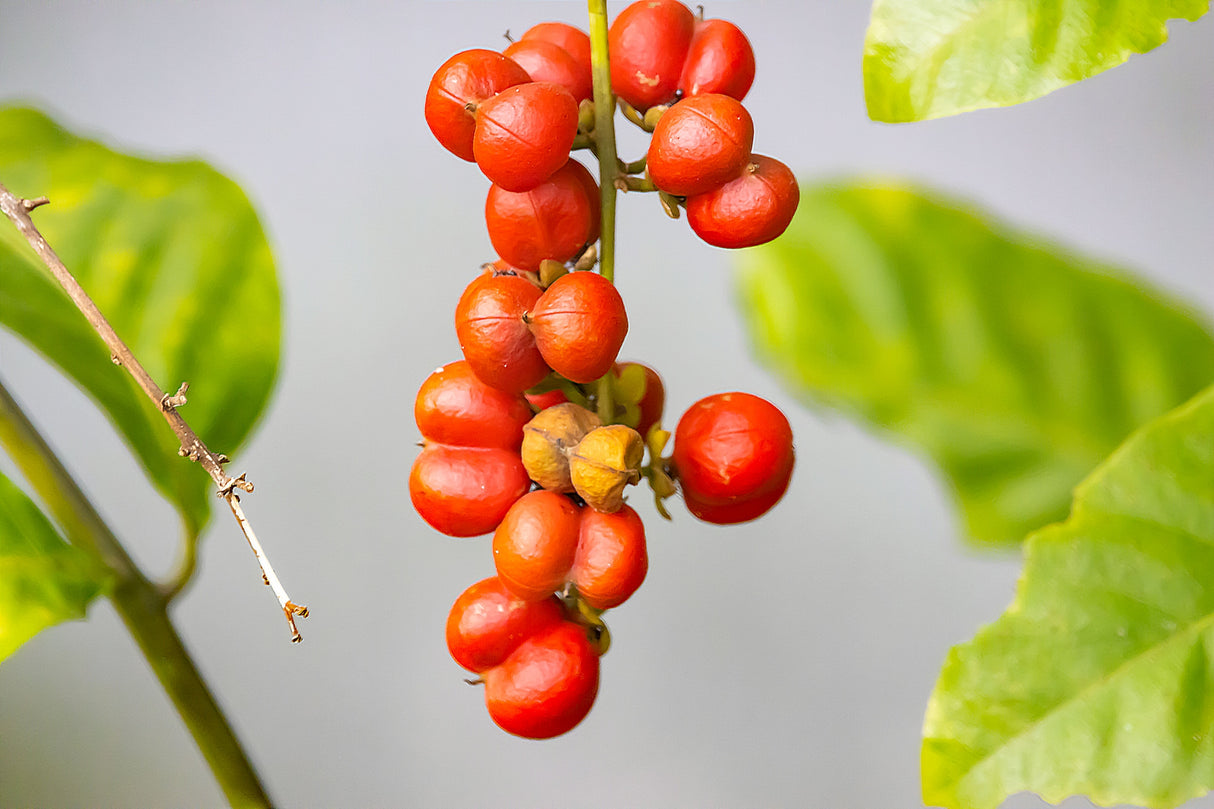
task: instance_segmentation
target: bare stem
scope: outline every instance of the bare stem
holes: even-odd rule
[[[254,485],[242,475],[233,479],[224,471],[223,465],[228,459],[221,454],[212,452],[177,411],[186,401],[187,384],[183,383],[175,395],[168,394],[155,382],[63,263],[32,221],[29,212],[49,202],[45,196],[32,200],[21,199],[0,183],[0,209],[15,225],[63,288],[72,301],[99,334],[109,349],[114,362],[124,367],[162,414],[180,441],[179,454],[200,464],[212,478],[220,494],[232,507],[236,489],[252,493]],[[265,581],[271,585],[288,620],[292,641],[299,641],[301,637],[295,625],[293,615],[307,615],[306,608],[297,607],[290,601],[264,555],[255,550]],[[237,519],[252,547],[259,548],[245,519]]]
[[[17,402],[0,381],[0,441],[73,545],[97,557],[115,576],[116,584],[108,595],[194,739],[231,807],[268,807],[272,805],[248,757],[168,616],[167,602],[159,589],[142,574],[127,552]]]

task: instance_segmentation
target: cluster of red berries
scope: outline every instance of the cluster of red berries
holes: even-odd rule
[[[451,609],[445,634],[453,658],[483,682],[490,717],[506,731],[532,739],[566,733],[585,717],[597,695],[600,657],[610,644],[602,612],[620,606],[640,587],[649,569],[644,524],[624,498],[625,488],[646,479],[664,516],[663,500],[680,491],[690,512],[707,523],[732,524],[756,518],[777,503],[788,486],[794,460],[791,429],[782,412],[761,398],[742,393],[717,394],[694,404],[677,424],[672,455],[662,456],[671,435],[660,427],[666,389],[656,371],[642,364],[616,362],[629,325],[623,302],[610,280],[592,271],[600,225],[600,189],[589,171],[568,156],[578,137],[594,144],[590,41],[584,32],[557,22],[534,27],[502,54],[480,49],[457,54],[440,67],[427,92],[426,119],[443,146],[477,164],[492,182],[485,217],[498,259],[472,280],[457,303],[454,326],[465,358],[438,369],[423,383],[415,403],[415,419],[425,442],[409,476],[410,497],[418,513],[437,531],[461,538],[491,533],[496,575],[466,589]],[[634,111],[666,104],[677,123],[679,109],[709,110],[709,122],[725,97],[746,117],[745,137],[719,129],[729,152],[753,164],[749,118],[731,95],[744,96],[754,76],[753,56],[743,34],[728,22],[697,20],[677,1],[641,0],[624,11],[610,30],[610,55],[621,99]],[[729,241],[749,242],[756,231],[779,235],[763,207],[738,206],[723,192],[746,176],[763,177],[761,169],[743,170],[717,151],[696,147],[671,156],[688,137],[704,139],[707,128],[671,127],[652,179],[668,195],[683,197],[690,216],[700,201],[715,194],[736,210]],[[686,185],[701,174],[714,180]]]

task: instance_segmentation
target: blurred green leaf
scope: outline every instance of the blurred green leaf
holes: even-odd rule
[[[103,566],[87,554],[65,543],[42,511],[14,484],[0,473],[0,661],[4,660],[26,641],[43,629],[63,621],[84,618],[86,606],[108,586],[108,575]]]
[[[189,404],[181,411],[201,438],[216,452],[232,453],[246,438],[265,407],[275,379],[280,345],[280,297],[272,258],[262,227],[242,190],[207,165],[198,161],[160,162],[125,155],[67,132],[41,113],[25,108],[0,108],[0,179],[15,193],[28,197],[49,196],[51,204],[33,213],[40,230],[155,380],[170,393],[183,381],[190,381]],[[156,407],[111,360],[107,349],[13,227],[0,222],[0,322],[20,335],[94,398],[130,446],[157,488],[179,509],[188,533],[198,535],[211,512],[210,480],[202,470],[177,455],[178,443]]]
[[[811,401],[852,413],[930,453],[955,489],[971,538],[987,542],[1017,542],[1033,529],[1066,516],[1071,489],[1138,426],[1180,404],[1214,380],[1214,339],[1193,316],[1151,291],[1115,276],[1110,268],[1062,252],[968,210],[963,205],[904,188],[854,186],[805,188],[799,209],[786,235],[767,246],[742,253],[741,303],[758,355],[790,388]]]
[[[951,652],[927,709],[921,762],[925,803],[960,809],[993,809],[1012,793],[1031,789],[1053,804],[1072,794],[1085,794],[1101,805],[1175,806],[1214,787],[1214,525],[1214,387],[1138,432],[1078,488],[1071,517],[1028,538],[1026,568],[1015,600],[1002,617]]]
[[[887,122],[919,121],[987,107],[1010,105],[1028,101],[1126,62],[1132,54],[1147,52],[1167,40],[1167,20],[1177,18],[1196,20],[1209,10],[1210,0],[1072,0],[1066,3],[1023,0],[874,0],[864,51],[863,74],[869,117]]]

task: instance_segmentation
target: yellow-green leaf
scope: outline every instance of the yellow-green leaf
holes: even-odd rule
[[[1077,489],[1071,518],[1032,535],[1026,543],[1026,568],[1015,600],[1002,617],[951,652],[927,709],[921,762],[925,802],[954,809],[993,809],[1012,793],[1030,789],[1052,803],[1080,793],[1103,805],[1175,806],[1214,787],[1214,387],[1140,430]]]
[[[123,154],[69,132],[39,112],[24,108],[0,108],[0,182],[25,198],[48,196],[52,203],[33,212],[37,226],[160,386],[172,393],[183,380],[192,383],[182,414],[213,451],[232,454],[247,436],[265,406],[276,375],[280,338],[280,298],[272,257],[259,220],[240,188],[200,161],[154,161]],[[108,350],[12,226],[0,221],[0,323],[17,333],[91,395],[127,442],[157,488],[179,509],[188,533],[198,534],[211,513],[210,478],[194,464],[177,456],[177,441],[156,407],[112,361]]]
[[[953,201],[901,186],[806,187],[795,219],[783,238],[741,256],[742,309],[759,356],[791,389],[806,399],[848,412],[929,453],[955,490],[971,538],[984,542],[1019,542],[1029,531],[1066,516],[1072,489],[1134,429],[1183,402],[1214,380],[1214,339],[1199,320],[1176,303],[1111,268],[1055,248]]]
[[[6,659],[22,644],[43,629],[61,622],[83,618],[88,604],[104,590],[110,580],[104,568],[87,554],[65,543],[45,515],[17,486],[0,473],[0,661]]]
[[[1006,106],[1030,100],[1118,65],[1165,42],[1168,19],[1196,20],[1210,9],[1208,0],[937,0],[874,0],[863,58],[864,87],[870,118],[887,122],[919,121],[987,107]]]

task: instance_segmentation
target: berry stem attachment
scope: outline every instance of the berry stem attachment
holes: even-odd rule
[[[608,46],[608,24],[605,0],[588,0],[595,123],[594,132],[599,168],[601,212],[599,273],[614,283],[614,239],[616,204],[616,179],[618,170],[614,123],[616,101],[612,90]]]

